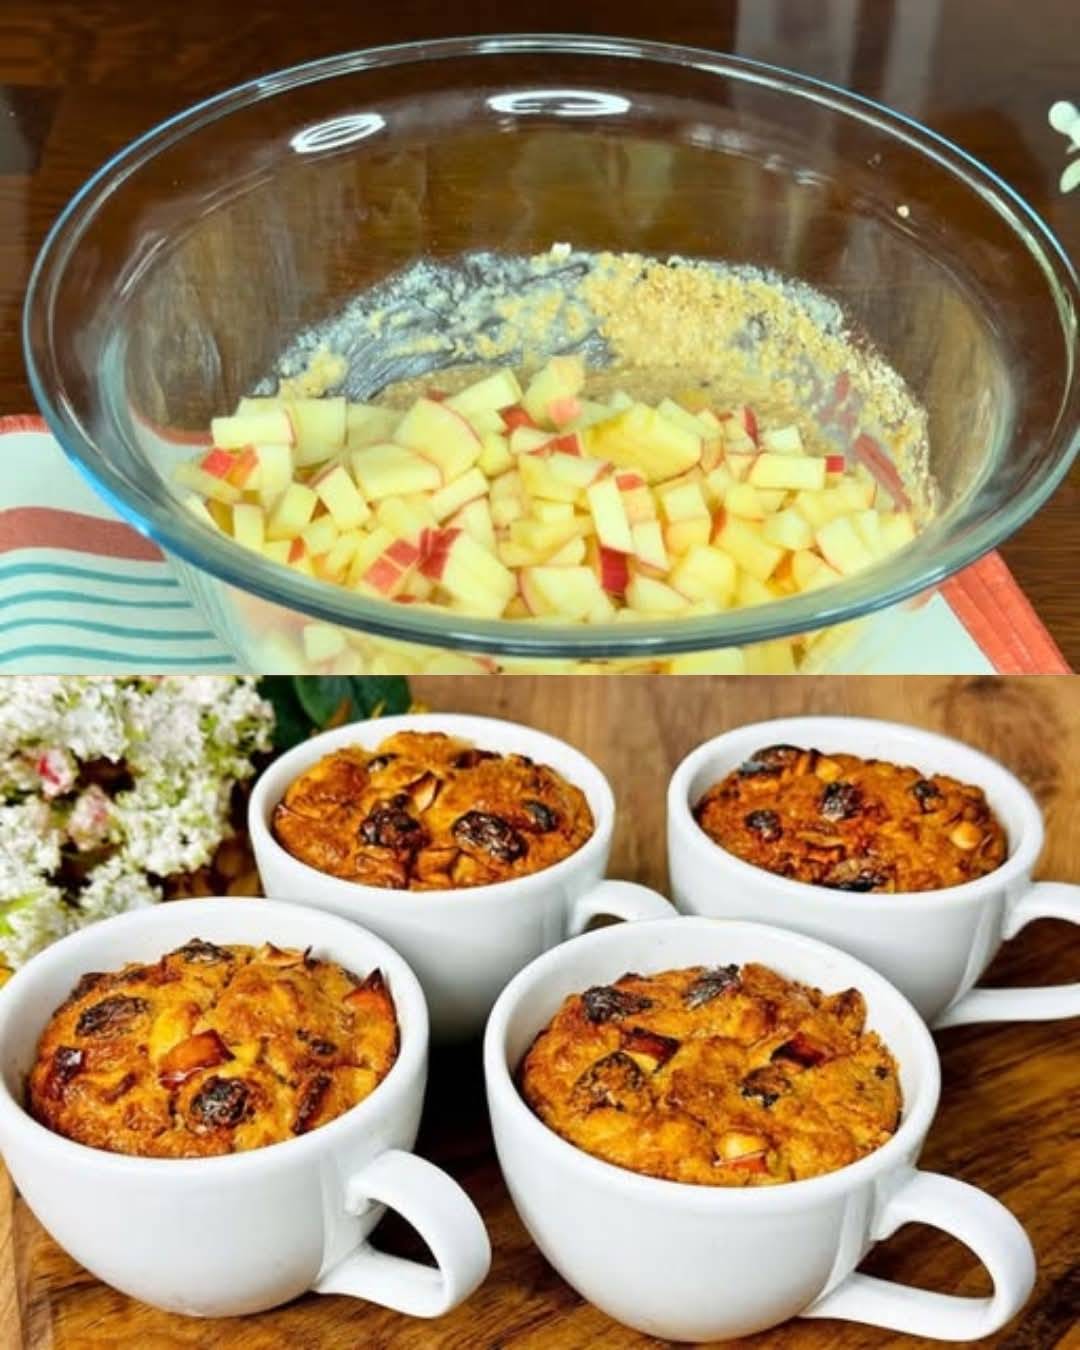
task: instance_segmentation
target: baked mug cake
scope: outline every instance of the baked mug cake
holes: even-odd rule
[[[939,772],[925,774],[914,767],[843,752],[829,753],[793,745],[777,744],[757,749],[734,770],[708,788],[694,808],[695,820],[714,842],[748,863],[791,879],[840,890],[866,892],[917,892],[959,885],[997,869],[1007,857],[1005,832],[980,788]]]
[[[521,1092],[538,1117],[569,1142],[610,1163],[655,1177],[706,1186],[759,1186],[806,1179],[846,1166],[888,1141],[899,1125],[902,1100],[895,1059],[877,1034],[866,1029],[866,1003],[856,988],[826,996],[763,965],[750,963],[669,970],[647,976],[632,974],[568,997],[528,1050],[520,1069]]]
[[[356,744],[339,747],[304,771],[289,785],[271,818],[274,837],[290,854],[319,871],[367,885],[406,890],[443,890],[493,884],[540,871],[576,852],[594,831],[593,817],[584,793],[554,769],[517,753],[498,753],[441,732],[404,730],[387,737],[373,751]]]
[[[408,960],[423,984],[437,1041],[459,1041],[479,1034],[498,994],[513,975],[542,951],[582,931],[596,918],[636,920],[671,916],[671,907],[660,894],[630,882],[605,879],[615,822],[615,797],[601,769],[573,746],[535,728],[494,718],[442,713],[414,713],[345,724],[300,743],[271,763],[254,785],[248,808],[249,832],[266,895],[337,913],[378,933]]]
[[[30,1112],[40,1123],[72,1140],[99,1149],[148,1157],[189,1158],[239,1152],[285,1141],[327,1123],[366,1098],[384,1078],[398,1055],[399,1035],[394,1005],[379,968],[361,978],[334,962],[313,958],[309,952],[273,946],[221,945],[194,938],[152,963],[130,963],[115,972],[84,974],[44,1028],[29,1077],[27,1098]]]
[[[1078,888],[1061,882],[1033,879],[1046,835],[1040,807],[1023,782],[998,761],[955,739],[901,723],[845,716],[800,716],[735,727],[702,743],[682,760],[671,777],[667,795],[668,860],[673,902],[682,913],[769,923],[822,939],[861,959],[892,981],[931,1026],[1057,1018],[1080,1014],[1080,984],[990,989],[975,987],[1003,942],[1040,917],[1076,921]]]

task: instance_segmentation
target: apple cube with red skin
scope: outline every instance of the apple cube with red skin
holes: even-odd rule
[[[518,589],[515,575],[465,531],[443,529],[430,532],[424,542],[421,569],[424,575],[437,582],[446,593],[467,607],[469,612],[486,617],[499,617]]]
[[[242,493],[240,489],[229,483],[225,477],[219,477],[206,471],[197,464],[189,461],[183,461],[175,466],[174,477],[177,483],[190,488],[212,502],[220,502],[228,506],[240,500]]]
[[[411,450],[391,442],[371,446],[352,452],[351,460],[353,472],[368,502],[391,496],[404,496],[421,492],[437,492],[444,483],[439,468],[429,459]]]
[[[395,430],[394,442],[417,452],[439,468],[442,481],[449,483],[472,467],[479,457],[482,447],[482,442],[467,420],[447,404],[428,398],[420,398],[414,402]]]
[[[554,356],[531,378],[521,401],[523,406],[535,423],[541,424],[550,418],[550,409],[552,404],[564,399],[576,399],[585,382],[585,362],[579,355]]]
[[[370,564],[362,574],[362,583],[387,598],[393,598],[403,590],[408,579],[421,560],[421,551],[416,545],[405,539],[395,539]]]

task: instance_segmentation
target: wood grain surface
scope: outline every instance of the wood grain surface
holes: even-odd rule
[[[415,695],[433,709],[487,713],[533,724],[577,744],[603,768],[614,786],[619,808],[611,874],[665,888],[664,795],[669,771],[698,741],[739,723],[802,712],[883,716],[946,732],[996,755],[1030,786],[1045,810],[1049,836],[1040,875],[1080,881],[1080,837],[1072,826],[1080,807],[1080,679],[974,679],[531,679],[512,680],[453,678],[416,680]],[[309,1296],[271,1313],[234,1321],[196,1322],[154,1311],[99,1284],[54,1246],[7,1185],[0,1197],[0,1346],[50,1350],[137,1346],[141,1350],[226,1346],[249,1350],[302,1345],[307,1350],[365,1347],[557,1350],[646,1347],[657,1343],[620,1327],[578,1298],[532,1246],[512,1209],[491,1151],[479,1071],[478,1045],[435,1057],[419,1150],[451,1171],[480,1207],[491,1232],[495,1260],[488,1280],[466,1305],[436,1323],[421,1322],[345,1298]],[[943,1062],[943,1098],[921,1164],[987,1189],[1012,1209],[1034,1240],[1040,1272],[1035,1293],[1023,1314],[987,1344],[1006,1350],[1077,1350],[1080,1279],[1075,1239],[1080,1222],[1080,1100],[1076,1024],[1058,1023],[960,1028],[937,1036]],[[910,1226],[874,1251],[863,1267],[879,1275],[947,1292],[979,1295],[989,1284],[969,1251],[931,1229]],[[1006,945],[987,978],[991,984],[1064,982],[1080,973],[1080,932],[1062,923],[1043,920]],[[808,1350],[859,1350],[934,1344],[840,1322],[794,1322],[741,1344]],[[378,1243],[403,1254],[420,1255],[416,1240],[403,1224],[388,1218],[379,1230]]]
[[[689,43],[734,51],[827,78],[898,107],[955,140],[995,169],[1042,213],[1074,257],[1080,255],[1080,192],[1063,198],[1057,184],[1066,162],[1066,141],[1046,123],[1051,101],[1080,96],[1074,0],[762,0],[589,0],[555,0],[508,9],[496,0],[398,0],[386,7],[349,0],[326,0],[310,11],[284,0],[235,5],[209,0],[0,0],[0,413],[30,411],[32,403],[20,353],[18,316],[31,263],[47,229],[72,193],[104,160],[153,123],[209,94],[271,69],[356,47],[446,35],[510,30],[587,31]],[[1072,666],[1080,669],[1080,607],[1073,579],[1080,574],[1080,471],[1075,470],[1050,504],[1005,547],[1005,558]]]

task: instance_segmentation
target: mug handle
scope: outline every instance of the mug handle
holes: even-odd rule
[[[1046,1020],[1080,1015],[1080,982],[1053,986],[992,989],[974,988],[941,1014],[933,1023],[934,1030],[977,1022]],[[1054,882],[1034,883],[1005,917],[1003,938],[1010,939],[1029,923],[1039,918],[1056,918],[1080,924],[1080,885]]]
[[[870,1238],[882,1241],[908,1222],[929,1224],[960,1240],[974,1252],[992,1277],[994,1292],[990,1298],[946,1295],[855,1272],[801,1314],[805,1317],[851,1320],[920,1336],[959,1341],[977,1340],[996,1332],[1024,1306],[1035,1280],[1035,1258],[1027,1233],[1007,1208],[979,1189],[950,1177],[912,1170],[875,1215]]]
[[[626,881],[604,880],[572,903],[569,920],[569,936],[575,937],[583,933],[591,919],[599,917],[612,917],[626,921],[644,920],[674,917],[675,911],[669,902],[656,892],[647,887]]]
[[[491,1260],[491,1247],[483,1221],[469,1198],[456,1182],[431,1163],[405,1151],[390,1148],[347,1178],[344,1207],[349,1214],[362,1215],[375,1203],[397,1210],[421,1235],[435,1258],[436,1267],[378,1251],[367,1240],[314,1284],[315,1293],[351,1295],[413,1316],[433,1318],[448,1312],[471,1295],[487,1275]]]

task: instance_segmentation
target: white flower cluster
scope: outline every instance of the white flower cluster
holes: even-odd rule
[[[0,683],[0,960],[13,969],[63,934],[95,920],[161,900],[161,880],[205,866],[229,831],[229,803],[234,784],[252,774],[251,754],[269,748],[274,715],[250,676],[70,677],[12,677]],[[119,789],[104,789],[89,766],[105,762],[123,772]]]

